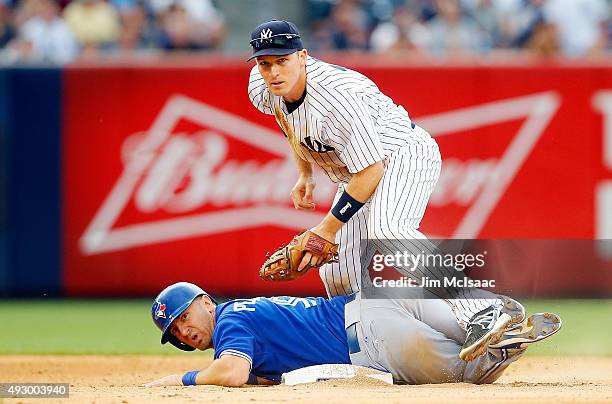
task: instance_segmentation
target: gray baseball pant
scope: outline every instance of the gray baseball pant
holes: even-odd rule
[[[470,362],[465,362],[458,357],[466,336],[465,330],[459,326],[450,305],[445,301],[437,299],[362,299],[358,296],[347,304],[345,310],[345,325],[349,338],[350,358],[354,365],[364,366],[390,372],[396,383],[421,384],[456,382],[463,382],[480,384],[494,382],[510,364],[522,356],[526,349],[488,349],[486,354]]]

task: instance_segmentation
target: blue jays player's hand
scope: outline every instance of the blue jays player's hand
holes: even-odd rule
[[[181,378],[182,380],[182,374],[173,374],[164,377],[160,379],[142,385],[142,387],[150,387],[171,386],[178,386],[182,385]]]

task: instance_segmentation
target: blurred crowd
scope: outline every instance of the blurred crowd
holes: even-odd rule
[[[285,0],[302,2],[310,24],[300,28],[308,35],[307,48],[317,51],[355,50],[385,53],[407,51],[436,56],[479,55],[491,52],[526,50],[546,55],[562,55],[570,57],[586,57],[612,50],[612,0]],[[62,64],[81,56],[116,54],[134,55],[179,50],[195,51],[220,49],[226,35],[233,34],[218,6],[220,2],[237,0],[0,0],[0,64],[39,62]],[[259,4],[257,0],[245,1],[245,12]]]
[[[44,62],[62,64],[70,61],[79,56],[97,55],[109,53],[123,53],[135,54],[160,50],[201,50],[217,48],[222,43],[224,32],[224,18],[210,0],[0,0],[0,63],[7,64],[14,62]]]
[[[431,55],[483,54],[492,51],[526,49],[546,55],[561,54],[570,57],[583,57],[604,52],[612,43],[612,20],[610,16],[611,0],[368,0],[309,0],[313,39],[310,44],[321,50],[334,49],[359,49],[380,52],[409,50]]]

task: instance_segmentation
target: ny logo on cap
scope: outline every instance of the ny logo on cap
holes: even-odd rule
[[[262,30],[260,34],[260,39],[263,40],[271,38],[273,33],[271,29],[267,28],[267,29]]]

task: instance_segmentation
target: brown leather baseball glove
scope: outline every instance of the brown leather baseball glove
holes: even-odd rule
[[[293,238],[291,242],[267,257],[259,272],[260,277],[265,280],[272,281],[286,281],[298,278],[306,274],[313,266],[308,265],[300,271],[298,269],[300,263],[305,254],[309,252],[314,256],[322,257],[322,261],[318,266],[331,262],[337,262],[338,244],[334,244],[312,232],[307,230]]]

